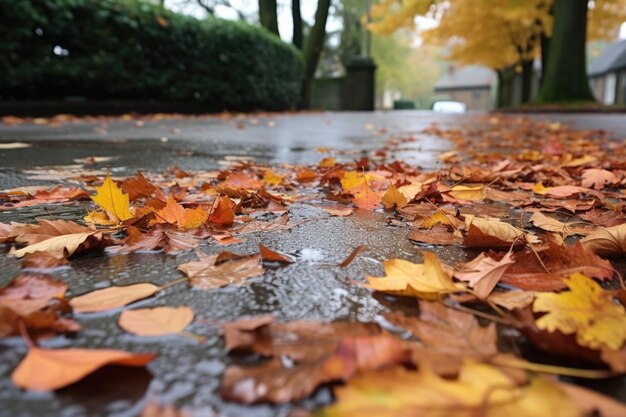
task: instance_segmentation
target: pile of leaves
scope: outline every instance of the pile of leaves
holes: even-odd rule
[[[264,265],[294,263],[294,258],[261,245],[257,254],[205,253],[198,249],[205,239],[224,246],[243,240],[246,234],[286,230],[300,225],[290,219],[290,204],[309,204],[331,216],[351,216],[356,209],[384,212],[399,234],[424,250],[420,259],[387,259],[383,276],[354,280],[354,285],[390,295],[393,300],[415,300],[414,315],[390,308],[382,324],[302,321],[282,323],[273,316],[246,317],[222,326],[226,351],[265,358],[252,365],[231,365],[223,375],[221,395],[229,401],[285,403],[304,399],[326,384],[334,384],[336,403],[317,412],[326,416],[372,415],[539,416],[626,415],[626,408],[616,401],[559,381],[549,375],[604,378],[626,373],[626,289],[619,269],[612,262],[626,251],[626,187],[625,145],[598,131],[573,131],[560,124],[499,116],[484,119],[475,130],[442,130],[434,125],[424,133],[451,140],[455,150],[439,155],[446,168],[427,173],[392,156],[413,137],[393,138],[369,157],[347,162],[341,152],[321,148],[327,155],[316,166],[269,166],[239,161],[220,171],[187,172],[175,167],[162,174],[141,174],[116,180],[110,176],[78,175],[65,179],[77,185],[45,189],[10,190],[0,193],[1,209],[18,209],[39,204],[85,204],[92,207],[82,221],[40,220],[35,224],[0,224],[0,242],[13,246],[9,255],[22,259],[25,270],[52,270],[87,252],[103,250],[109,255],[153,250],[172,254],[195,250],[199,260],[178,265],[184,278],[171,281],[208,291],[228,285],[246,285],[264,274]],[[115,310],[155,294],[163,288],[150,283],[100,289],[66,300],[67,285],[51,277],[24,273],[0,290],[0,337],[22,334],[31,350],[13,373],[14,384],[27,389],[52,390],[65,386],[108,364],[144,366],[155,354],[134,354],[112,350],[40,349],[33,340],[55,334],[80,332],[81,326],[70,314]],[[119,319],[120,328],[137,335],[183,334],[195,315],[187,306],[124,310]],[[518,337],[511,348],[503,349],[497,326],[525,338],[534,348],[572,367],[531,363],[518,350]],[[437,256],[439,246],[460,246],[478,255],[466,263],[447,264]],[[364,248],[359,246],[339,267],[346,267]]]

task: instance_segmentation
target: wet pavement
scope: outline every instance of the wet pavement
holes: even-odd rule
[[[219,323],[254,314],[272,313],[282,320],[305,319],[329,320],[380,321],[380,314],[388,309],[388,298],[371,296],[369,291],[352,284],[349,280],[382,273],[382,260],[398,257],[418,262],[421,258],[418,248],[405,237],[409,230],[391,225],[388,213],[359,210],[352,217],[331,217],[320,209],[300,203],[290,206],[290,222],[309,220],[290,230],[243,235],[242,242],[225,248],[239,254],[258,252],[258,242],[295,256],[298,261],[285,267],[269,268],[249,286],[223,288],[209,291],[190,289],[179,283],[132,307],[189,305],[196,313],[196,320],[187,330],[207,338],[203,344],[178,336],[151,338],[131,336],[115,324],[120,311],[75,316],[86,328],[73,338],[57,337],[40,343],[45,347],[94,347],[158,353],[158,357],[145,370],[106,368],[77,384],[54,393],[26,393],[13,386],[8,376],[27,351],[20,338],[0,339],[0,416],[137,416],[148,398],[189,408],[198,416],[284,416],[294,405],[276,407],[267,405],[243,406],[223,402],[219,396],[219,378],[227,365],[239,359],[226,356],[218,330]],[[272,164],[315,164],[324,156],[315,149],[325,147],[341,151],[338,160],[360,159],[381,147],[390,137],[412,135],[418,140],[401,146],[394,156],[427,169],[437,168],[437,155],[451,147],[447,141],[420,133],[435,121],[442,129],[477,124],[473,115],[438,115],[428,112],[363,113],[246,116],[231,118],[185,118],[150,121],[117,121],[67,124],[60,126],[32,125],[0,126],[0,142],[26,142],[33,146],[17,149],[1,149],[0,189],[57,182],[54,172],[65,172],[78,164],[73,160],[88,157],[113,157],[110,161],[95,165],[101,176],[107,163],[115,176],[132,175],[138,168],[145,172],[160,172],[175,164],[185,170],[211,170],[226,166],[228,161],[245,159]],[[69,284],[69,297],[106,286],[148,282],[163,284],[183,277],[175,266],[196,257],[191,253],[167,256],[161,253],[115,254],[91,253],[73,260],[70,267],[53,274]],[[37,218],[82,219],[87,205],[52,205],[0,212],[0,221],[34,222]],[[564,121],[576,127],[612,130],[616,138],[626,137],[626,123],[621,121],[622,116],[582,115],[567,116],[549,115],[549,119]],[[9,247],[0,248],[0,286],[20,273],[19,262],[7,255]],[[436,249],[437,255],[449,262],[470,260],[477,253],[452,247]],[[367,245],[369,249],[344,270],[336,266],[358,245]],[[330,399],[330,390],[322,389],[311,398],[297,405],[312,406],[323,404]],[[623,382],[603,389],[615,396],[626,398]],[[202,244],[201,251],[212,253],[226,249],[212,242]]]

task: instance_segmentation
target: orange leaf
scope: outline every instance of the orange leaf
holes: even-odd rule
[[[165,222],[172,224],[176,224],[179,230],[187,230],[197,228],[203,225],[207,220],[209,216],[207,211],[200,207],[193,209],[186,209],[175,200],[173,196],[169,195],[166,206],[163,209],[156,212],[157,217]]]
[[[70,300],[70,304],[76,313],[99,312],[119,308],[138,300],[149,297],[159,291],[161,287],[148,283],[142,283],[126,286],[114,286],[99,290],[94,291],[74,298]]]
[[[66,386],[78,381],[100,368],[107,365],[117,365],[135,367],[141,367],[154,359],[156,355],[151,353],[137,354],[122,351],[103,349],[96,349],[92,350],[75,348],[50,350],[33,347],[12,374],[12,380],[15,385],[24,389],[43,391],[55,390]]]
[[[194,313],[188,306],[182,306],[177,308],[171,307],[165,307],[149,308],[123,311],[120,317],[118,324],[127,332],[142,336],[158,336],[179,333],[193,321]]]
[[[292,263],[295,261],[291,257],[282,254],[272,250],[265,246],[259,243],[260,254],[264,262],[271,262],[288,263]]]

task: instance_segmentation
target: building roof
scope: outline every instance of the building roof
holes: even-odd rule
[[[435,85],[435,89],[458,89],[465,88],[488,87],[493,83],[495,76],[494,72],[486,67],[474,65],[457,68],[450,66],[443,76],[438,81]]]
[[[623,68],[626,68],[626,40],[622,40],[608,46],[603,52],[589,67],[588,72],[590,76],[599,76],[612,71]]]

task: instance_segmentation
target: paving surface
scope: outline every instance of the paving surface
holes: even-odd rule
[[[297,257],[298,263],[270,270],[247,286],[204,291],[176,285],[134,306],[189,305],[196,313],[196,321],[188,330],[208,339],[202,345],[182,337],[142,338],[126,334],[115,324],[119,311],[76,316],[86,329],[72,339],[57,337],[41,343],[46,347],[92,347],[158,352],[158,358],[143,371],[106,368],[78,384],[50,394],[25,393],[15,388],[8,377],[27,350],[20,338],[0,339],[0,416],[61,416],[137,416],[148,398],[194,409],[197,416],[284,416],[293,406],[273,407],[265,405],[245,407],[223,402],[218,395],[220,377],[226,366],[236,360],[225,355],[217,324],[253,314],[273,313],[283,320],[300,319],[378,321],[389,300],[384,297],[370,297],[370,292],[350,283],[349,279],[382,273],[382,260],[395,257],[416,261],[420,259],[419,251],[406,237],[407,230],[390,225],[386,213],[359,211],[347,218],[330,217],[321,210],[302,204],[291,205],[291,221],[314,219],[288,231],[246,235],[242,243],[228,246],[228,250],[241,254],[257,252],[259,242]],[[36,175],[28,171],[58,166],[67,171],[78,157],[114,157],[109,163],[115,175],[131,175],[136,171],[162,171],[175,164],[186,170],[218,169],[225,160],[243,157],[266,163],[316,163],[323,157],[315,148],[326,147],[346,151],[339,159],[357,159],[380,147],[390,136],[415,135],[419,140],[406,145],[395,156],[428,169],[436,168],[437,154],[450,148],[449,142],[420,133],[434,121],[445,128],[477,124],[473,115],[436,115],[426,112],[360,113],[253,116],[227,119],[201,117],[148,121],[138,125],[135,121],[76,123],[56,127],[35,125],[0,126],[0,142],[27,142],[32,147],[0,151],[0,189],[26,185],[54,183],[53,172]],[[71,267],[54,274],[68,283],[71,296],[113,284],[120,285],[143,282],[163,284],[181,277],[175,266],[195,257],[189,253],[176,256],[150,253],[111,256],[97,253],[75,258]],[[86,207],[58,205],[0,212],[0,221],[32,222],[39,218],[81,219]],[[583,115],[566,116],[550,115],[550,119],[560,120],[580,128],[599,128],[613,131],[616,138],[626,137],[626,125],[621,116]],[[18,263],[0,246],[0,285],[4,285],[20,272]],[[364,243],[370,249],[343,271],[336,266],[353,248]],[[475,253],[452,248],[436,251],[440,257],[449,261],[470,259]],[[622,380],[615,380],[598,387],[614,396],[626,398],[626,389]],[[330,392],[324,388],[301,406],[320,405],[330,400]],[[224,249],[206,242],[200,249],[209,253]]]

